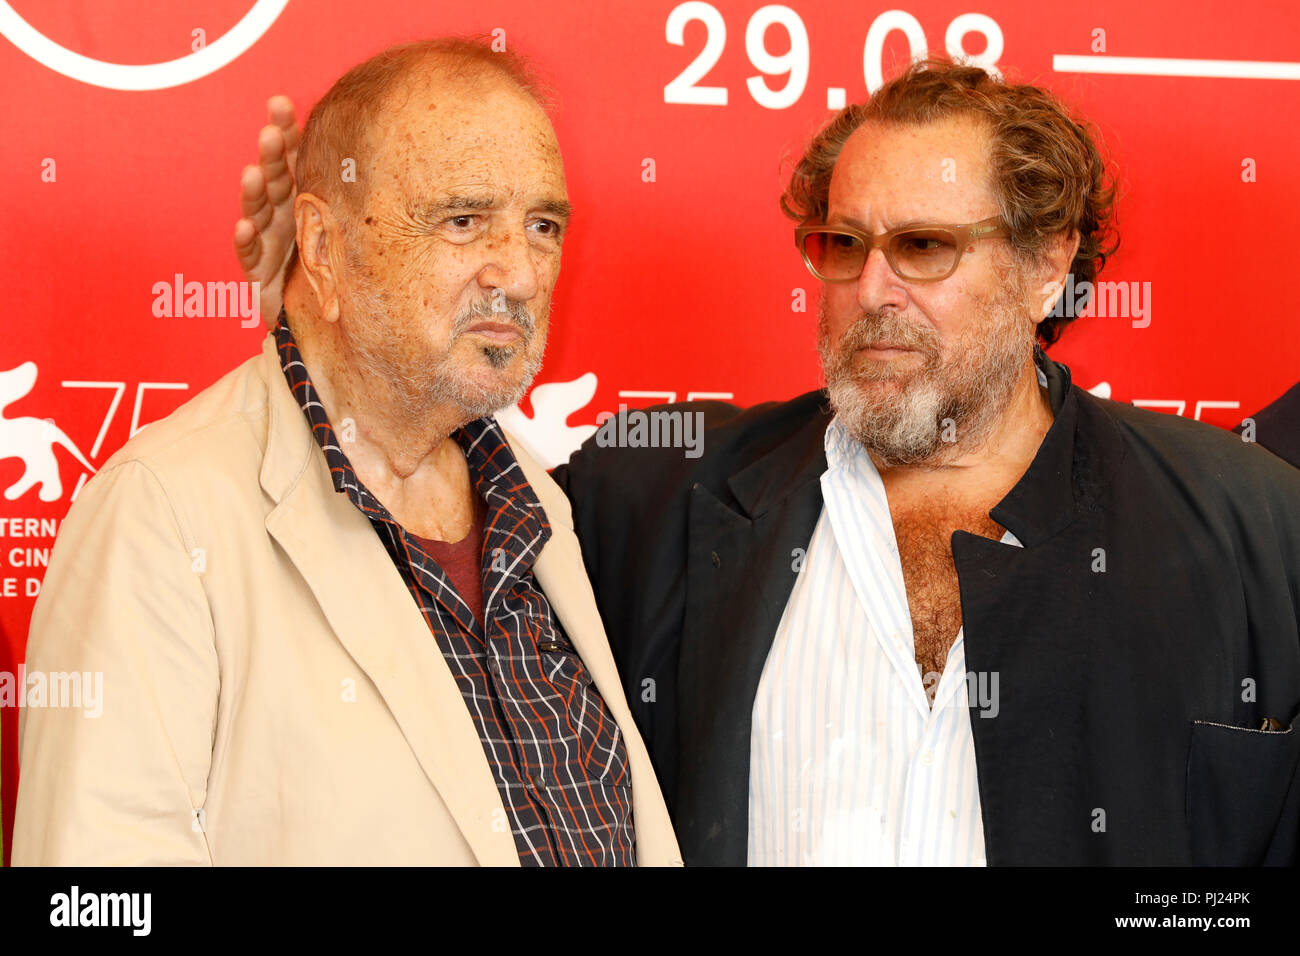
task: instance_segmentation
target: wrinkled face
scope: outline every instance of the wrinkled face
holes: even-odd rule
[[[1031,360],[1035,327],[1025,293],[1026,281],[1003,238],[969,242],[953,275],[934,283],[916,283],[899,278],[891,269],[880,249],[873,250],[857,282],[824,283],[819,326],[819,348],[832,405],[850,432],[887,465],[936,461],[958,441],[966,448],[985,437],[1007,405],[1017,380]],[[958,119],[917,126],[864,124],[846,143],[835,166],[829,194],[828,223],[849,225],[873,234],[916,222],[964,226],[999,214],[987,173],[988,134],[981,125]]]
[[[438,405],[455,407],[464,423],[518,402],[540,367],[547,334],[550,301],[560,268],[561,245],[569,213],[560,153],[550,121],[535,102],[507,80],[493,77],[449,81],[444,77],[433,83],[416,83],[395,97],[372,135],[364,209],[348,225],[347,264],[340,282],[340,332],[348,353],[344,360],[393,385],[402,416],[414,421]]]

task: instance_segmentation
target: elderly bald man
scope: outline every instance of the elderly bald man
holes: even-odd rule
[[[28,640],[29,669],[104,673],[103,716],[58,709],[25,710],[13,860],[19,864],[401,864],[614,865],[680,863],[664,802],[624,697],[586,576],[565,497],[491,416],[519,399],[540,367],[569,209],[560,151],[526,63],[469,40],[437,40],[391,49],[344,74],[308,117],[297,159],[299,193],[290,208],[298,253],[283,286],[284,307],[259,354],[128,443],[83,489],[57,540]],[[355,162],[355,183],[339,176],[347,161]]]

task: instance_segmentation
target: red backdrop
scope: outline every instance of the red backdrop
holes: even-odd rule
[[[964,51],[992,57],[1009,77],[1045,84],[1094,122],[1122,175],[1118,219],[1123,245],[1101,278],[1149,288],[1149,319],[1081,319],[1054,350],[1084,387],[1227,427],[1267,403],[1300,378],[1300,339],[1286,299],[1300,216],[1300,109],[1300,10],[1292,1],[1223,3],[1105,0],[1045,12],[1040,0],[897,0],[904,8],[845,0],[764,7],[756,0],[599,4],[576,0],[417,4],[396,0],[201,0],[182,5],[141,0],[13,0],[0,6],[0,78],[6,137],[0,151],[0,200],[5,228],[0,386],[0,632],[0,671],[17,673],[52,534],[90,470],[33,420],[48,420],[97,468],[139,427],[161,417],[257,350],[263,331],[234,318],[156,317],[154,284],[238,279],[231,246],[239,169],[252,160],[268,94],[286,91],[304,112],[343,70],[390,44],[446,33],[491,33],[532,58],[558,91],[556,121],[575,207],[541,383],[574,383],[524,406],[516,422],[550,458],[587,433],[601,411],[711,393],[746,404],[816,388],[815,294],[777,205],[787,161],[825,118],[840,89],[850,101],[868,95],[869,73],[893,74],[912,52],[944,50],[967,23]],[[17,709],[3,708],[3,825],[8,850],[17,777]],[[16,494],[29,467],[46,481]],[[1168,58],[1225,61],[1228,65],[1171,63]],[[160,63],[152,72],[106,67]],[[810,296],[806,311],[795,311],[799,288]]]

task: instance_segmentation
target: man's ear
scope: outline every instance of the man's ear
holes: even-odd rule
[[[1049,315],[1065,287],[1066,281],[1080,244],[1080,236],[1075,229],[1066,229],[1055,234],[1049,238],[1032,273],[1031,281],[1034,309],[1032,316],[1037,324]]]
[[[340,270],[345,259],[343,245],[342,223],[334,217],[328,202],[312,193],[298,193],[294,203],[298,267],[303,273],[315,296],[320,317],[333,323],[339,319],[339,288]]]

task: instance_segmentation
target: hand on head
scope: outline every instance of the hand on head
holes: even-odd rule
[[[269,124],[261,129],[258,139],[258,164],[244,167],[240,183],[241,218],[234,227],[234,247],[246,280],[259,283],[261,315],[268,326],[273,326],[282,304],[285,272],[294,246],[295,229],[293,207],[295,194],[294,169],[302,132],[297,123],[293,103],[287,96],[276,95],[267,103]]]

